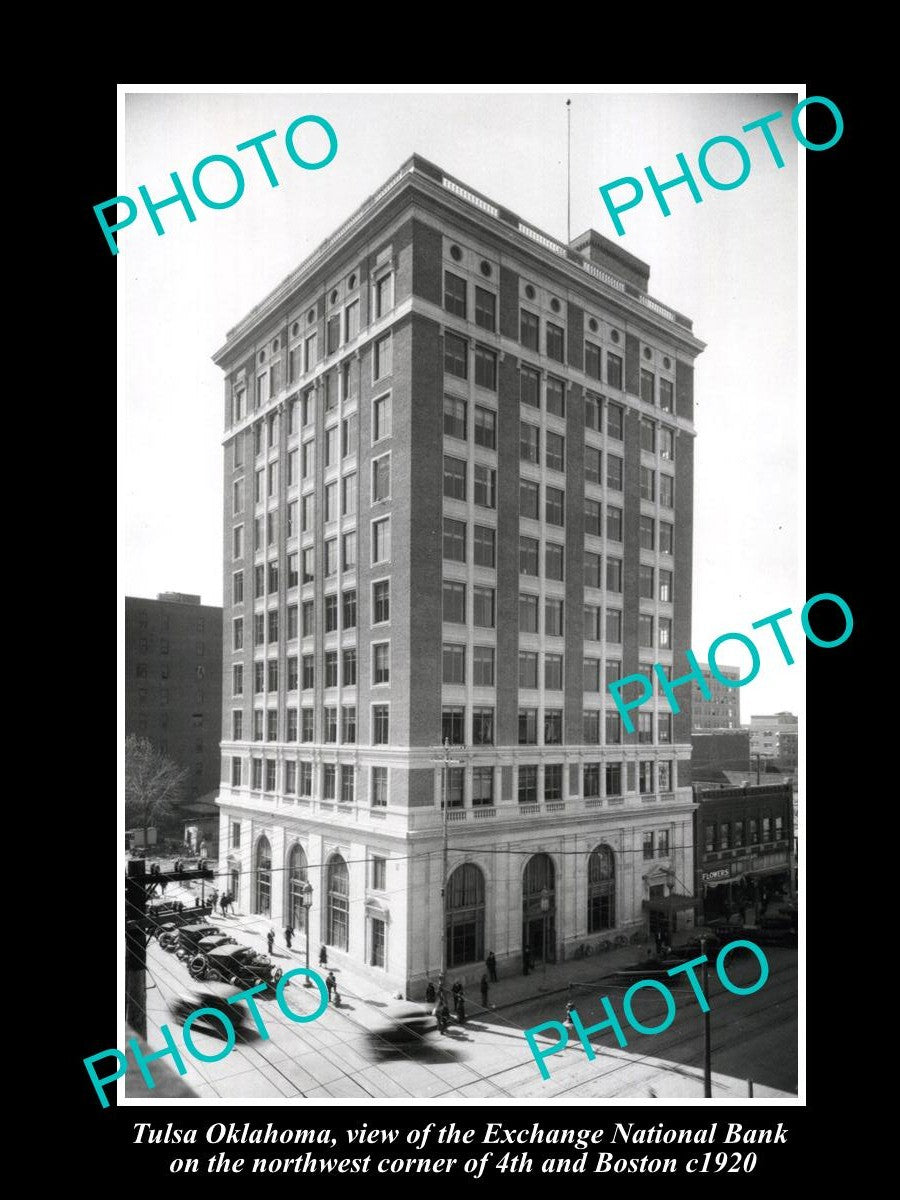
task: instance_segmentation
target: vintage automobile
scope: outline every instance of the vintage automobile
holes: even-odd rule
[[[234,942],[234,933],[224,932],[218,933],[201,938],[197,944],[197,953],[206,953],[224,944]]]
[[[199,941],[205,937],[212,936],[220,932],[219,927],[206,921],[184,925],[160,935],[159,942],[161,947],[170,952],[175,952],[180,959],[189,958],[197,953]]]
[[[258,983],[277,984],[284,972],[267,956],[251,948],[233,943],[225,943],[206,952],[196,952],[189,962],[189,972],[195,980],[220,980],[241,988],[254,986]]]
[[[199,1010],[213,1009],[222,1013],[233,1028],[237,1043],[258,1040],[260,1036],[252,1020],[249,1008],[243,1003],[232,1005],[227,1001],[237,993],[232,985],[216,981],[210,981],[194,987],[190,985],[170,1000],[170,1008],[176,1019],[182,1023]],[[220,1040],[226,1040],[228,1035],[228,1025],[215,1017],[214,1013],[202,1012],[200,1016],[192,1022],[192,1030]]]
[[[430,1006],[396,1000],[387,1004],[377,1015],[375,1025],[367,1030],[365,1034],[370,1053],[376,1058],[415,1057],[419,1054],[426,1056],[434,1049],[426,1035],[438,1029],[438,1022]]]

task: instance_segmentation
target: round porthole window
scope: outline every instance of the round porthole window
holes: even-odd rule
[[[349,289],[355,288],[357,280],[355,273],[350,275],[348,282]]]
[[[671,360],[667,357],[663,357],[663,364],[666,369],[669,369],[671,366]]]
[[[490,264],[486,260],[482,260],[480,267],[481,272],[484,276],[489,277],[492,273],[492,269]]]
[[[525,288],[525,293],[526,297],[530,300],[534,300],[535,296],[535,290],[532,285],[528,284]]]
[[[330,299],[332,304],[336,303],[339,295],[338,291],[336,289],[332,291]]]
[[[594,333],[598,332],[599,326],[597,320],[594,318],[590,318],[588,323],[589,325],[589,329]]]
[[[462,250],[458,245],[454,244],[450,248],[450,255],[454,261],[459,262],[462,258]]]
[[[620,340],[620,333],[616,330],[612,330],[610,335],[611,339],[614,343],[618,344]]]
[[[644,358],[647,360],[651,359],[652,353],[649,347],[644,347],[643,354]]]
[[[561,306],[559,300],[555,298],[551,299],[551,308],[556,314],[560,311]]]

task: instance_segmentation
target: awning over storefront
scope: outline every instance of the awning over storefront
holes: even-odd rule
[[[650,912],[672,913],[700,907],[702,903],[701,898],[674,894],[667,897],[660,897],[642,901],[642,910]]]
[[[747,879],[751,879],[766,876],[786,873],[790,871],[790,864],[786,862],[782,864],[758,869],[750,870],[745,873]]]

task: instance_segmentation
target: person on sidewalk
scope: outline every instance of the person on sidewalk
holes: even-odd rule
[[[285,941],[289,951],[292,947],[292,940],[294,932],[293,927],[287,926],[284,931]]]
[[[427,1004],[434,1005],[436,998],[436,993],[434,985],[431,980],[428,979],[425,994],[425,1000]]]
[[[320,947],[319,958],[319,965],[323,966],[327,965],[327,951],[326,947],[323,943]]]
[[[335,995],[337,982],[333,971],[329,971],[325,981],[328,993],[329,1001],[332,1000],[334,993]]]
[[[464,996],[461,991],[458,999],[458,1003],[456,1009],[456,1015],[460,1025],[465,1024],[466,1020],[466,1009]]]
[[[452,985],[452,991],[454,1010],[454,1014],[458,1016],[459,1007],[463,997],[463,987],[461,982],[458,980]]]
[[[486,973],[481,976],[480,986],[482,1006],[486,1009],[488,1008],[489,986],[488,977]]]
[[[496,959],[493,951],[491,949],[485,961],[491,983],[497,983]]]
[[[273,954],[275,938],[275,934],[274,930],[271,926],[266,936],[268,947],[268,953],[270,956]]]
[[[526,976],[529,974],[531,963],[531,956],[529,947],[526,945],[523,949],[522,955],[523,967],[523,975]]]
[[[227,894],[223,892],[220,898],[219,904],[220,903],[221,910],[223,917],[226,913],[227,901]]]

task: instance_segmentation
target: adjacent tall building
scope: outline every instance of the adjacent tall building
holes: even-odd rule
[[[676,717],[658,695],[639,711],[636,733],[627,735],[604,683],[659,662],[680,676],[690,642],[693,478],[693,362],[703,348],[687,319],[648,296],[649,267],[593,231],[565,246],[416,155],[234,329],[214,357],[225,373],[224,453],[225,631],[220,867],[238,907],[304,929],[304,884],[311,883],[310,935],[314,945],[416,997],[442,966],[477,979],[491,950],[501,971],[519,970],[525,945],[537,962],[558,960],[589,939],[638,928],[651,906],[680,906],[693,881],[689,686]]]
[[[222,721],[222,608],[202,605],[200,596],[180,593],[161,593],[154,599],[125,597],[125,732],[146,738],[189,772],[183,795],[186,805],[218,789],[220,765],[219,737]],[[175,813],[168,833],[180,837],[183,823]]]
[[[750,751],[752,757],[759,756],[761,760],[767,761],[786,771],[796,771],[798,763],[798,717],[790,712],[780,712],[772,715],[751,715],[750,734]]]
[[[701,662],[700,669],[710,696],[708,700],[696,685],[694,688],[692,702],[693,720],[693,730],[699,732],[713,730],[736,730],[740,728],[740,692],[738,688],[730,687],[713,674],[707,664]],[[737,667],[717,666],[718,675],[730,679],[737,680],[741,679],[741,672]]]

